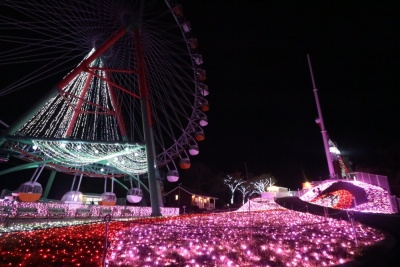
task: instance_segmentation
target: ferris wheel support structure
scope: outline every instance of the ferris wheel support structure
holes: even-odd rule
[[[26,87],[39,96],[29,109],[22,107],[15,114],[19,115],[7,130],[0,133],[0,161],[7,161],[11,157],[38,164],[49,161],[45,168],[69,175],[82,175],[90,179],[113,177],[124,182],[129,175],[140,184],[135,192],[142,188],[148,193],[145,202],[151,201],[153,216],[159,216],[162,205],[163,180],[173,183],[179,180],[179,168],[185,170],[191,167],[190,158],[199,154],[199,143],[205,139],[204,127],[208,125],[207,112],[210,107],[206,98],[210,92],[206,84],[207,74],[203,67],[203,58],[198,49],[198,41],[192,33],[191,24],[184,15],[181,4],[174,0],[146,1],[117,0],[113,1],[95,0],[80,1],[76,0],[32,0],[26,6],[23,0],[0,1],[0,27],[1,31],[0,46],[7,48],[0,56],[0,65],[10,66],[10,71],[16,70],[18,75],[3,79],[0,91],[0,97]],[[43,82],[52,78],[56,81],[50,88]],[[145,172],[147,177],[143,182],[139,179]],[[127,196],[139,196],[128,191]]]
[[[146,74],[140,37],[140,31],[137,26],[133,30],[134,34],[135,50],[137,58],[137,67],[136,74],[139,78],[140,96],[143,123],[143,127],[145,139],[147,159],[149,185],[152,210],[151,216],[162,216],[160,209],[161,203],[161,193],[159,184],[156,178],[156,170],[157,166],[155,149],[150,108],[150,104],[148,96],[148,91],[149,91],[146,80]],[[107,40],[91,55],[66,76],[47,94],[31,109],[27,112],[15,123],[9,127],[5,133],[0,139],[0,146],[7,140],[7,136],[13,135],[35,114],[53,97],[59,93],[62,93],[63,88],[77,76],[82,72],[87,71],[91,63],[98,58],[104,53],[125,34],[132,28],[132,24],[125,28],[122,28]],[[68,131],[66,135],[70,135]]]
[[[151,117],[150,104],[148,96],[148,87],[146,79],[145,66],[143,58],[143,53],[141,44],[140,39],[140,30],[135,26],[134,32],[135,50],[137,58],[137,67],[139,79],[139,83],[141,98],[141,108],[143,120],[143,127],[146,147],[146,151],[148,171],[148,177],[152,210],[151,216],[161,216],[160,207],[161,203],[161,192],[156,177],[156,167],[157,169],[156,158],[153,131],[152,127],[153,125]]]
[[[3,136],[0,137],[0,147],[5,142],[8,136],[14,134],[47,103],[51,98],[55,96],[72,80],[89,66],[90,63],[100,56],[105,52],[117,41],[127,32],[127,28],[123,27],[117,33],[112,36],[101,45],[94,53],[87,58],[71,72],[67,75],[47,94],[41,99],[37,102],[35,106],[23,115],[14,123],[7,129]]]

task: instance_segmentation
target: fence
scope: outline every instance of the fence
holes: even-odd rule
[[[390,188],[387,177],[386,176],[373,174],[358,172],[353,172],[348,175],[349,178],[358,181],[362,182],[381,187],[386,190],[389,194],[390,195],[391,193]]]

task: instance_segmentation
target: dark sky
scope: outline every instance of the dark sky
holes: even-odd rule
[[[318,115],[306,55],[310,55],[326,129],[339,148],[353,163],[353,167],[366,165],[372,168],[376,161],[373,157],[377,149],[398,148],[400,110],[398,102],[400,98],[399,88],[399,32],[400,20],[394,4],[386,2],[309,1],[185,1],[182,4],[187,17],[192,23],[192,30],[199,40],[199,50],[203,55],[208,77],[210,110],[208,114],[209,124],[205,130],[206,140],[201,144],[198,160],[210,163],[215,170],[228,172],[237,169],[244,171],[245,162],[249,172],[269,172],[278,179],[278,184],[295,188],[304,180],[302,172],[311,179],[329,176],[320,130],[314,121]]]
[[[208,114],[209,125],[205,129],[206,138],[200,145],[200,154],[192,159],[193,163],[203,162],[216,173],[222,172],[245,171],[245,164],[250,173],[270,173],[276,177],[279,185],[297,189],[306,175],[310,180],[329,175],[320,131],[314,120],[318,115],[306,55],[310,55],[326,128],[331,138],[338,144],[338,148],[353,162],[353,166],[367,166],[372,168],[377,164],[376,151],[380,149],[399,149],[400,119],[399,98],[400,70],[399,33],[400,19],[395,3],[378,1],[283,1],[235,1],[187,0],[181,2],[187,19],[191,22],[193,34],[199,40],[199,51],[203,56],[210,94],[208,98],[211,108]]]

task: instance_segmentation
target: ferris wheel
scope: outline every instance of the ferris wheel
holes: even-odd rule
[[[40,101],[8,128],[0,141],[4,150],[30,161],[48,161],[47,165],[62,172],[75,173],[79,170],[92,177],[138,175],[148,172],[148,165],[154,164],[157,168],[165,168],[169,182],[178,181],[179,168],[185,169],[190,168],[190,156],[199,154],[199,142],[204,140],[204,128],[208,123],[206,112],[209,108],[207,97],[206,73],[202,66],[203,60],[197,49],[197,39],[192,35],[190,22],[185,18],[180,5],[170,0],[160,1],[104,0],[64,0],[29,1],[17,0],[10,1],[0,0],[0,44],[3,50],[0,54],[0,67],[15,72],[3,81],[0,90],[0,99],[15,94],[18,89],[42,94],[47,89],[51,89]],[[149,155],[154,158],[154,163],[149,162]],[[49,85],[49,80],[56,83]]]

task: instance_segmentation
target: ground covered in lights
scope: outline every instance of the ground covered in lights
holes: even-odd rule
[[[38,229],[41,226],[35,226],[35,230],[0,233],[0,266],[103,266],[104,257],[106,266],[255,266],[332,266],[354,260],[366,249],[384,242],[385,236],[382,232],[357,223],[353,225],[349,222],[327,218],[285,209],[270,201],[255,199],[235,212],[140,219],[129,221],[96,222],[96,223]],[[108,234],[107,242],[109,246],[105,255],[106,230]]]
[[[327,180],[310,190],[299,198],[305,201],[318,205],[343,210],[350,210],[362,212],[388,214],[394,213],[391,206],[388,192],[381,187],[358,181],[344,180],[346,181]]]

